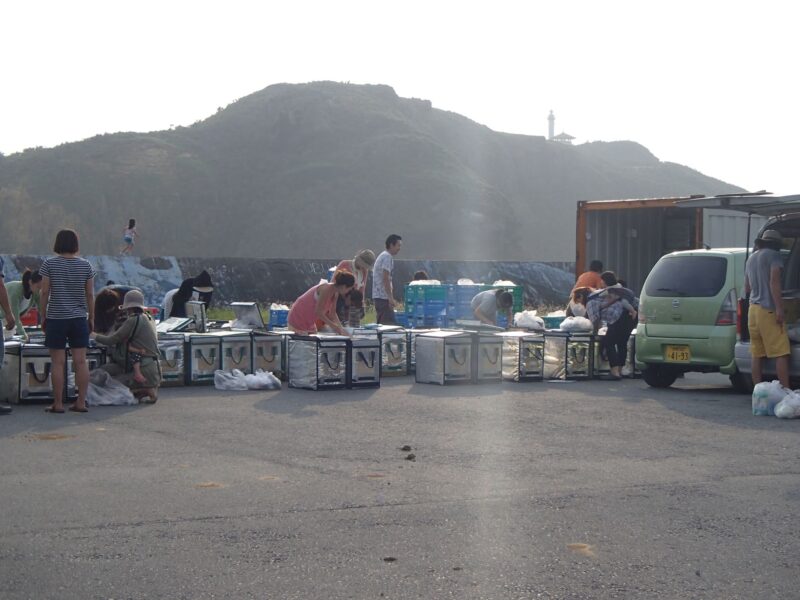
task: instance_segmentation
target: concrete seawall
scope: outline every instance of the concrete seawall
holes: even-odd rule
[[[218,305],[233,301],[283,302],[292,301],[327,274],[328,268],[339,263],[333,259],[279,259],[138,257],[86,256],[97,271],[96,289],[100,289],[109,280],[122,284],[134,285],[141,288],[149,305],[160,305],[166,292],[177,287],[183,279],[196,275],[204,269],[210,273],[215,286],[213,304]],[[415,271],[424,270],[434,279],[453,284],[460,278],[468,278],[481,283],[491,283],[497,280],[509,280],[525,287],[525,303],[531,305],[547,304],[552,305],[565,304],[574,281],[573,265],[568,263],[469,261],[399,260],[395,261],[394,284],[398,291],[411,280]],[[37,268],[43,257],[4,254],[6,281],[18,280],[25,268]]]

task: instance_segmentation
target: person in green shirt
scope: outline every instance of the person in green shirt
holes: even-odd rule
[[[26,269],[22,276],[22,280],[9,282],[6,285],[11,313],[14,317],[16,322],[16,334],[27,341],[28,337],[23,326],[21,316],[28,312],[32,307],[39,308],[39,295],[42,285],[42,277],[38,271],[33,271]],[[5,317],[4,311],[0,307],[0,319]]]

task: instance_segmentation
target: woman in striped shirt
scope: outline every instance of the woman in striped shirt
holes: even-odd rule
[[[55,402],[46,411],[53,413],[64,413],[63,400],[65,391],[66,357],[66,347],[68,342],[74,366],[78,397],[70,410],[76,412],[87,412],[86,403],[89,375],[86,352],[94,319],[94,293],[93,284],[95,272],[89,261],[78,257],[79,245],[77,232],[66,229],[58,232],[54,246],[55,257],[48,258],[42,263],[39,272],[43,279],[40,300],[43,319],[42,326],[45,332],[45,345],[49,348],[52,364],[52,382]]]

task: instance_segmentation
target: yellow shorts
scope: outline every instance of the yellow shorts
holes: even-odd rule
[[[755,357],[762,357],[774,358],[790,354],[790,345],[785,325],[778,325],[774,310],[767,310],[758,305],[750,305],[748,317],[748,328],[750,336],[750,346],[751,354]]]

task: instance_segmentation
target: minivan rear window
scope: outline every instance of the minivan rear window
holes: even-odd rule
[[[725,284],[727,269],[727,258],[717,256],[696,256],[688,255],[664,258],[658,262],[647,277],[645,288],[646,295],[650,297],[712,297],[717,295]]]

